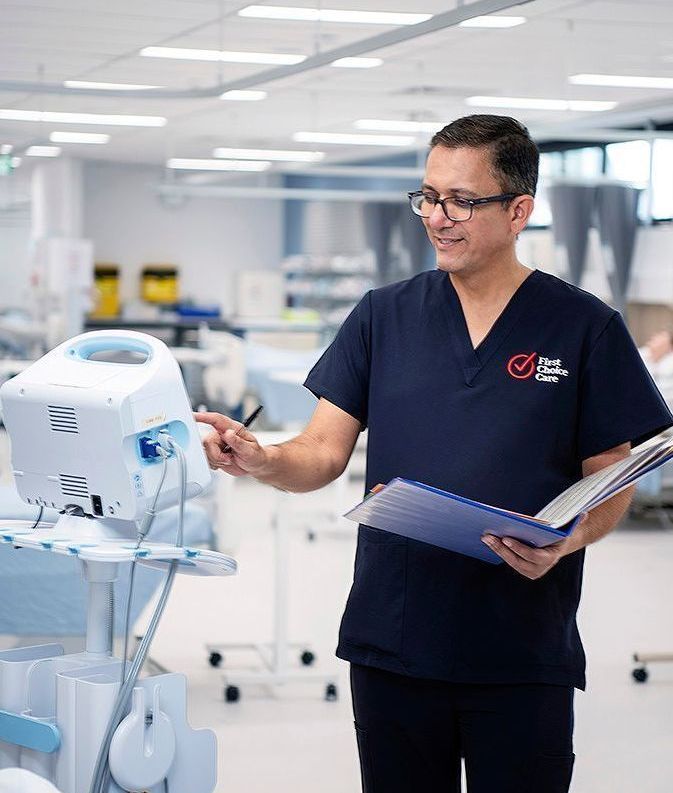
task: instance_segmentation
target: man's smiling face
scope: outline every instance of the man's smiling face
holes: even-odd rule
[[[464,274],[481,271],[496,263],[502,256],[511,256],[511,247],[516,235],[512,228],[512,204],[495,203],[475,207],[472,216],[468,221],[456,222],[448,220],[440,205],[436,205],[427,218],[423,218],[424,226],[436,253],[437,267],[449,273]],[[506,191],[492,173],[489,151],[485,148],[453,148],[437,145],[431,151],[427,159],[425,176],[422,189],[425,193],[440,197],[478,198],[502,194]]]

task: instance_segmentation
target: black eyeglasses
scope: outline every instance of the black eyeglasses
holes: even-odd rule
[[[454,222],[462,222],[470,220],[475,207],[498,202],[506,202],[522,194],[509,193],[473,199],[461,197],[449,197],[442,199],[433,194],[422,191],[415,191],[408,194],[412,211],[417,215],[424,218],[428,218],[436,206],[440,205],[447,219]]]

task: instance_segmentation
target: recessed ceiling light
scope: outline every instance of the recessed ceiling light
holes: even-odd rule
[[[0,120],[27,121],[35,121],[49,123],[65,123],[128,126],[162,127],[167,123],[167,119],[163,117],[108,114],[80,113],[7,109],[0,109]]]
[[[430,122],[407,120],[362,119],[354,121],[354,126],[359,129],[377,131],[405,132],[412,133],[416,132],[431,133],[438,131],[441,127],[437,122]]]
[[[61,153],[61,148],[57,146],[36,145],[34,146],[30,146],[25,152],[25,156],[44,157],[58,157]]]
[[[142,49],[139,54],[145,57],[157,57],[161,58],[224,62],[272,65],[293,65],[303,62],[308,57],[304,55],[252,52],[228,51],[151,46]]]
[[[270,167],[271,163],[267,161],[220,160],[214,159],[202,159],[172,158],[167,161],[166,167],[173,169],[200,170],[229,171],[241,171],[258,172],[266,170]]]
[[[569,82],[573,84],[598,86],[615,87],[654,88],[669,89],[673,89],[673,77],[640,76],[630,75],[594,74],[577,74],[569,77]]]
[[[573,100],[514,97],[473,96],[466,99],[466,103],[471,106],[500,108],[563,111],[594,112],[606,111],[615,107],[619,103],[612,101]]]
[[[342,68],[372,68],[377,67],[383,64],[383,59],[378,58],[356,57],[347,57],[334,60],[330,66]]]
[[[432,18],[433,14],[424,14],[351,10],[322,9],[298,7],[251,5],[242,9],[238,12],[238,16],[271,19],[281,19],[299,21],[344,23],[397,25],[414,25]]]
[[[317,143],[326,143],[354,145],[410,146],[415,142],[415,138],[411,136],[403,136],[355,134],[332,133],[312,132],[295,132],[292,137],[296,142]]]
[[[460,27],[484,28],[501,29],[514,27],[523,24],[527,21],[525,17],[519,16],[499,16],[490,15],[486,16],[477,16],[459,23]]]
[[[97,144],[104,144],[108,143],[110,139],[110,135],[103,133],[62,132],[55,131],[51,133],[49,138],[52,143],[74,143]]]
[[[219,147],[214,149],[213,156],[217,158],[246,159],[244,160],[262,160],[292,162],[317,162],[322,160],[325,156],[324,152],[312,151],[274,150]]]
[[[66,87],[76,89],[95,89],[108,90],[131,91],[138,91],[161,88],[162,86],[138,84],[114,83],[89,81],[67,80],[62,84]]]
[[[267,92],[260,90],[229,90],[220,95],[220,99],[235,101],[257,101],[265,99],[267,95]]]

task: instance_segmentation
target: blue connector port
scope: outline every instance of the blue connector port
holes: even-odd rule
[[[141,436],[139,439],[139,449],[141,458],[145,460],[150,460],[160,456],[158,451],[159,443],[148,436]]]

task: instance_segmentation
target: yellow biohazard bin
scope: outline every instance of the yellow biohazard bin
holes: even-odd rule
[[[178,302],[179,297],[178,280],[178,268],[171,265],[159,265],[151,264],[143,267],[141,274],[141,296],[143,300],[152,303],[172,304]]]
[[[96,305],[90,316],[94,318],[109,318],[118,316],[120,311],[119,280],[119,265],[107,263],[95,263],[94,278],[96,298]]]

